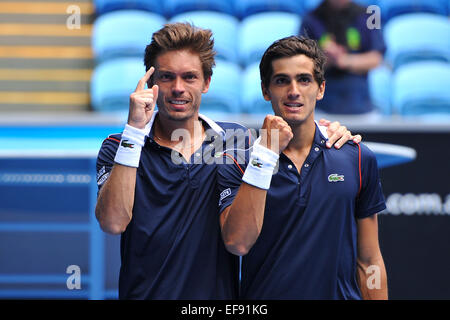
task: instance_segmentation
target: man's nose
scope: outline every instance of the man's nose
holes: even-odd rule
[[[300,95],[300,91],[298,87],[296,82],[294,81],[292,81],[289,87],[288,92],[288,98],[291,99],[297,99]]]
[[[176,77],[174,80],[172,90],[172,94],[176,95],[180,95],[180,94],[184,93],[185,89],[184,87],[184,83],[182,79],[180,77]]]

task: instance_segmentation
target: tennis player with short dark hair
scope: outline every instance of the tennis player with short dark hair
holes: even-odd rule
[[[105,140],[99,153],[97,163],[99,191],[96,215],[102,229],[113,234],[121,234],[121,265],[119,281],[119,299],[236,299],[238,286],[238,258],[226,251],[221,237],[218,208],[219,196],[217,192],[217,170],[220,162],[206,160],[217,159],[217,146],[224,150],[228,140],[227,133],[237,131],[246,132],[245,128],[237,124],[215,122],[199,113],[202,94],[208,91],[214,63],[213,39],[210,30],[196,28],[186,23],[167,24],[153,35],[151,43],[147,46],[145,56],[146,73],[130,96],[128,122],[122,134],[112,135]],[[349,138],[348,130],[336,129],[339,125],[333,124],[337,135],[343,135],[343,142]],[[241,140],[245,142],[233,147],[248,149],[248,139]],[[218,152],[220,158],[225,156],[223,152]],[[153,109],[157,102],[158,112]]]
[[[386,272],[378,241],[377,213],[386,208],[380,183],[375,155],[362,144],[348,142],[339,150],[325,148],[326,138],[320,131],[314,121],[315,103],[325,95],[325,83],[323,75],[325,56],[314,40],[295,37],[288,37],[275,42],[266,51],[260,64],[263,97],[272,103],[274,114],[266,116],[262,128],[266,130],[255,143],[247,166],[243,175],[234,166],[223,166],[219,168],[220,191],[229,189],[227,198],[222,199],[220,220],[224,241],[228,250],[234,254],[243,256],[242,265],[241,299],[387,299]]]

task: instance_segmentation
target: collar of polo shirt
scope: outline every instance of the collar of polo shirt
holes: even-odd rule
[[[213,130],[220,135],[221,135],[223,140],[225,141],[225,131],[215,122],[213,120],[202,114],[199,114],[199,118],[206,122],[212,130]],[[148,137],[153,125],[156,116],[158,112],[159,111],[155,110],[149,122],[145,127],[144,129],[146,132],[146,137]]]

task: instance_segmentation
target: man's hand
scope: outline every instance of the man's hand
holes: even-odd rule
[[[325,44],[323,49],[327,57],[328,65],[331,66],[337,66],[339,67],[338,63],[341,58],[347,54],[347,51],[345,47],[338,44],[334,41],[332,40],[328,40]]]
[[[324,119],[320,119],[319,124],[327,127],[327,133],[329,138],[326,144],[327,148],[331,148],[334,144],[335,148],[338,149],[349,140],[351,140],[356,143],[361,142],[362,138],[360,134],[354,135],[348,130],[347,130],[346,126],[341,126],[340,123],[336,121],[334,122]]]
[[[286,148],[293,136],[292,130],[288,123],[278,116],[267,115],[265,119],[262,127],[261,136],[261,140],[260,145],[265,147],[279,154]],[[278,135],[278,139],[275,137],[271,137],[274,135]]]
[[[128,125],[132,126],[139,129],[144,129],[147,124],[150,120],[153,114],[157,99],[159,90],[159,86],[155,85],[150,89],[145,89],[146,84],[156,69],[152,66],[146,73],[143,78],[141,78],[137,85],[136,89],[130,96],[130,102],[128,120]]]

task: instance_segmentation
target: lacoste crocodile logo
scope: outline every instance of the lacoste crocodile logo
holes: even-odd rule
[[[339,175],[335,173],[334,174],[330,174],[328,177],[328,181],[331,182],[337,182],[344,181],[344,175]]]
[[[251,163],[253,166],[260,168],[262,168],[262,163],[257,160],[258,159],[253,159]]]
[[[128,143],[126,142],[129,140],[122,140],[121,145],[122,147],[127,148],[134,148],[134,144]]]

